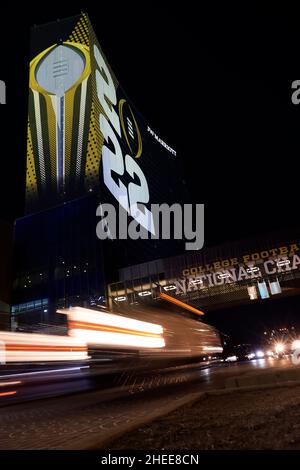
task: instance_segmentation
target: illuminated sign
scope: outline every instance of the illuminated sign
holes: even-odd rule
[[[66,41],[61,44],[53,45],[38,55],[30,64],[30,84],[32,103],[34,110],[34,115],[31,119],[32,127],[35,127],[37,142],[36,167],[35,165],[36,182],[39,181],[40,189],[63,197],[68,190],[68,186],[80,178],[81,162],[83,155],[83,140],[87,86],[87,82],[91,71],[89,49],[85,46],[72,42]],[[72,152],[72,143],[76,144],[76,151]],[[80,97],[77,102],[76,97],[80,90]],[[78,103],[78,109],[76,114],[74,107]],[[75,174],[70,175],[73,169]],[[71,126],[69,120],[73,121]]]
[[[156,133],[148,126],[147,129],[148,132],[164,147],[171,153],[175,156],[176,156],[176,151],[166,144],[162,139],[158,137]]]
[[[263,262],[259,269],[255,269],[255,265],[238,265],[234,267],[214,272],[207,272],[196,277],[192,276],[185,276],[184,278],[168,280],[173,287],[175,295],[186,294],[196,290],[237,283],[244,281],[250,281],[257,280],[259,291],[262,298],[267,298],[268,286],[260,285],[263,281],[262,277],[288,273],[292,272],[300,268],[300,256],[295,254],[289,259],[287,256],[275,259],[269,259]],[[281,291],[278,281],[270,282],[270,289],[272,294],[279,294]],[[254,300],[254,290],[249,290],[249,297]]]
[[[282,291],[280,284],[277,278],[275,281],[269,281],[269,285],[271,294],[274,295],[280,294]]]
[[[260,295],[261,299],[265,299],[270,297],[267,286],[265,281],[260,281],[262,282],[258,282],[258,288]]]
[[[183,277],[196,276],[200,274],[204,274],[205,272],[216,271],[239,266],[240,264],[245,265],[253,266],[253,264],[266,260],[278,257],[278,258],[283,257],[279,264],[282,268],[284,265],[289,263],[284,260],[284,257],[291,256],[300,250],[300,244],[295,243],[285,246],[283,246],[261,251],[254,252],[249,254],[245,254],[240,257],[234,257],[221,260],[215,261],[211,263],[203,265],[194,266],[183,269],[182,273]],[[253,270],[253,273],[258,271],[259,267],[254,268],[248,267],[248,269]]]
[[[249,296],[250,300],[256,300],[258,298],[256,286],[248,286],[247,289]]]
[[[128,214],[150,233],[155,234],[150,203],[169,202],[169,183],[173,187],[181,187],[175,181],[171,183],[170,179],[181,175],[175,170],[176,159],[171,157],[177,153],[152,131],[121,88],[101,49],[87,15],[82,15],[35,28],[32,32],[32,59],[30,63],[29,102],[27,149],[26,213],[44,209],[93,192],[101,195],[101,200],[123,206]]]

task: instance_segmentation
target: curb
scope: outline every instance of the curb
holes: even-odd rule
[[[266,373],[261,372],[253,374],[244,374],[236,376],[231,377],[225,380],[225,388],[238,388],[251,386],[270,385],[274,385],[278,383],[281,383],[293,381],[300,381],[300,369],[298,368],[286,370],[278,369],[273,371],[269,371]]]
[[[192,393],[148,414],[132,422],[121,425],[116,429],[111,430],[102,438],[98,436],[92,437],[91,436],[83,437],[80,440],[74,441],[72,445],[67,447],[67,450],[106,450],[110,444],[127,433],[133,432],[139,428],[165,416],[182,407],[188,405],[190,406],[202,399],[212,396],[218,396],[227,395],[235,393],[281,388],[300,386],[300,380],[290,380],[288,381],[242,386],[238,386],[216,390],[208,390],[204,392],[200,392]]]
[[[156,410],[149,414],[138,419],[133,422],[119,426],[117,430],[113,430],[107,433],[102,439],[98,437],[93,438],[89,437],[86,439],[80,439],[80,449],[85,450],[99,450],[104,449],[112,442],[126,433],[131,432],[155,420],[167,415],[176,410],[186,405],[191,405],[196,402],[207,397],[207,392],[191,393],[189,395],[179,399],[172,403],[167,405],[160,409]],[[79,448],[76,444],[67,450],[74,450]]]
[[[224,389],[216,390],[208,390],[206,393],[207,396],[214,396],[225,395],[240,392],[256,391],[269,389],[286,388],[291,387],[295,387],[300,385],[300,380],[288,380],[290,381],[285,381],[273,383],[258,384],[254,385],[241,386],[229,387]]]

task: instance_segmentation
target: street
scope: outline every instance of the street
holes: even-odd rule
[[[286,369],[293,367],[289,358],[280,360],[270,359],[263,359],[240,363],[216,365],[209,368],[204,368],[194,365],[175,367],[166,371],[153,371],[149,374],[143,374],[132,376],[127,373],[114,387],[77,393],[59,397],[28,401],[23,403],[2,406],[0,412],[0,449],[85,449],[90,439],[101,437],[125,422],[132,423],[137,419],[164,408],[170,402],[179,400],[189,394],[201,391],[220,389],[224,388],[225,380],[231,377],[260,370],[267,370],[278,367]]]

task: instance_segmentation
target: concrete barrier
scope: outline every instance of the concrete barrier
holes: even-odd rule
[[[249,387],[255,386],[277,384],[285,382],[296,381],[300,381],[300,368],[286,369],[279,370],[269,371],[247,374],[231,377],[225,380],[224,384],[226,389],[230,388],[230,389],[234,388]]]

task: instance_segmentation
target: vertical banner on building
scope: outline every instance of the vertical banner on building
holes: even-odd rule
[[[282,294],[282,290],[279,282],[277,278],[276,280],[270,281],[269,282],[270,291],[272,295]]]
[[[91,137],[92,96],[92,69],[91,65],[89,24],[86,16],[82,15],[71,19],[39,27],[33,29],[31,50],[34,56],[30,63],[29,88],[29,102],[27,156],[26,200],[26,213],[44,209],[82,194],[85,184],[85,174],[88,155],[88,143]]]
[[[248,286],[247,288],[250,300],[256,300],[258,298],[256,286]]]
[[[264,281],[260,281],[262,282],[258,282],[258,287],[261,298],[262,299],[266,299],[270,297],[266,282]]]
[[[78,16],[33,28],[32,34],[32,57],[30,65],[26,195],[26,213],[32,213],[96,191],[101,192],[102,202],[110,202],[121,205],[129,215],[150,232],[152,231],[151,203],[173,202],[170,188],[179,188],[176,197],[183,185],[178,183],[181,179],[176,160],[176,152],[157,135],[141,116],[121,88],[102,51],[87,15],[83,13]],[[138,203],[143,205],[143,211],[132,210]]]

